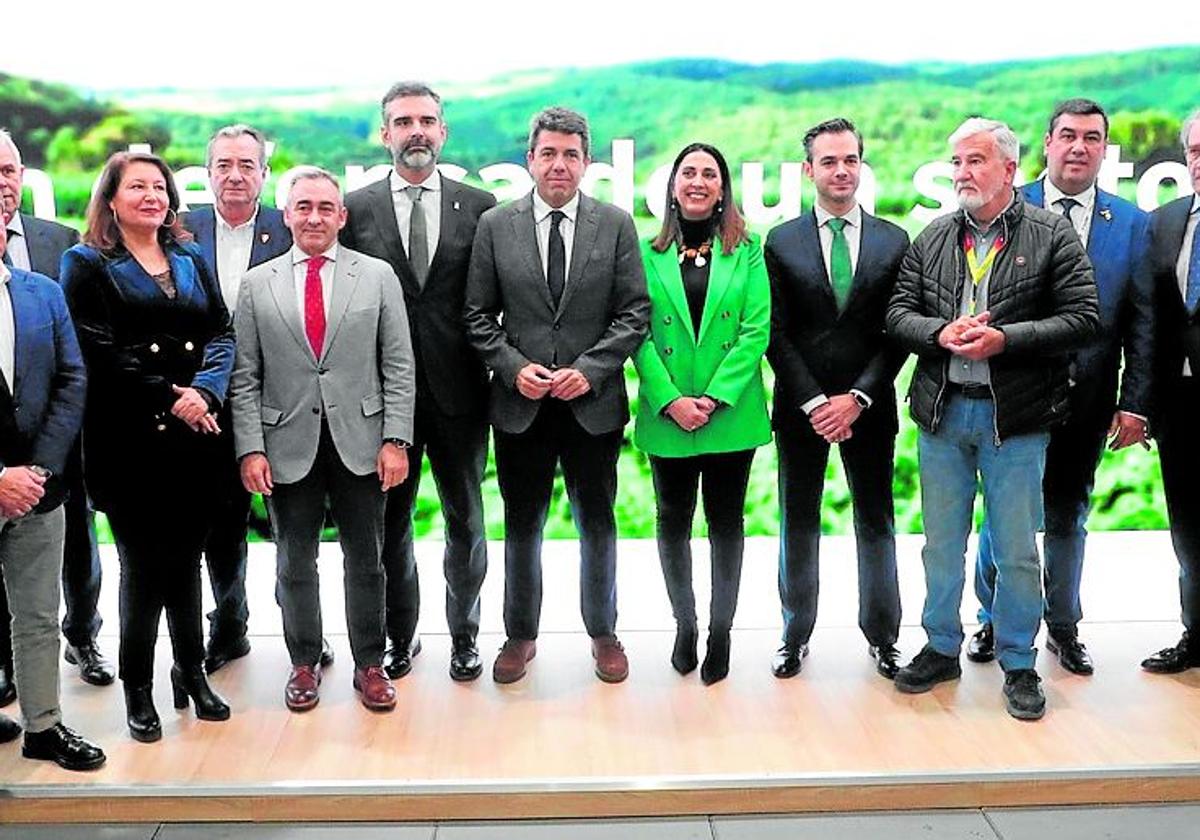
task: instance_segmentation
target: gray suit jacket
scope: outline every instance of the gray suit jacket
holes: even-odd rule
[[[79,232],[62,224],[21,213],[21,222],[26,240],[26,247],[29,254],[32,271],[59,280],[60,264],[63,253],[80,241]]]
[[[633,218],[616,207],[581,195],[567,280],[559,307],[553,306],[538,250],[531,195],[484,213],[478,225],[468,276],[464,316],[469,340],[492,372],[489,406],[490,421],[500,431],[517,434],[529,428],[541,403],[522,396],[515,388],[516,374],[531,361],[550,368],[573,367],[586,377],[592,390],[570,402],[576,421],[593,436],[622,428],[630,416],[623,374],[624,361],[640,346],[648,323],[650,304]]]
[[[385,437],[412,441],[415,384],[413,357],[403,296],[394,273],[386,263],[339,246],[323,349],[319,359],[314,355],[306,337],[296,292],[290,251],[247,272],[242,281],[236,315],[237,353],[231,388],[236,453],[239,458],[255,452],[266,453],[276,483],[294,483],[308,475],[317,453],[323,412],[337,452],[348,469],[359,476],[375,471],[377,455]]]

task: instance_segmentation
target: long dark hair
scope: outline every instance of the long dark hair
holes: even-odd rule
[[[98,180],[97,186],[88,207],[86,217],[86,230],[83,236],[83,242],[108,255],[125,248],[120,228],[110,204],[118,189],[125,170],[133,163],[147,163],[153,165],[161,172],[165,179],[169,205],[169,216],[173,217],[171,224],[164,224],[159,227],[157,234],[158,241],[164,248],[193,238],[183,227],[178,214],[180,200],[173,176],[167,164],[156,155],[142,152],[117,152],[109,158]]]
[[[666,187],[667,210],[660,231],[650,246],[660,254],[681,241],[681,234],[678,207],[674,197],[674,184],[680,166],[685,157],[694,151],[701,151],[710,155],[716,161],[722,180],[722,191],[719,204],[720,210],[716,220],[716,233],[721,242],[723,253],[730,254],[742,243],[748,241],[745,221],[734,202],[729,167],[724,157],[718,149],[708,143],[694,142],[684,147],[676,157]]]

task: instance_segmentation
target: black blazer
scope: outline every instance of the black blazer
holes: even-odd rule
[[[393,268],[404,292],[417,375],[417,403],[430,398],[443,415],[485,414],[487,402],[487,374],[483,364],[468,342],[462,316],[472,245],[480,215],[497,203],[491,193],[442,177],[440,228],[437,251],[432,255],[425,285],[421,288],[410,265],[397,226],[389,179],[385,177],[346,196],[349,219],[339,238],[344,246],[383,260]]]
[[[908,236],[900,227],[863,212],[859,254],[846,308],[839,313],[823,260],[815,213],[810,211],[771,230],[764,253],[772,291],[772,330],[767,356],[776,374],[773,425],[777,430],[793,428],[799,419],[808,427],[801,405],[820,394],[833,395],[857,389],[868,395],[873,403],[863,420],[876,419],[895,432],[897,425],[894,380],[908,354],[885,336],[885,314],[902,258],[909,244]]]
[[[64,252],[80,241],[79,233],[73,229],[61,224],[21,213],[20,217],[26,240],[26,247],[29,254],[32,271],[49,277],[55,280],[59,280],[61,258]]]
[[[1188,195],[1160,207],[1151,214],[1149,255],[1155,290],[1155,350],[1154,354],[1152,415],[1159,414],[1181,382],[1184,358],[1189,358],[1193,374],[1200,377],[1200,316],[1188,316],[1178,283],[1176,269],[1194,196]]]

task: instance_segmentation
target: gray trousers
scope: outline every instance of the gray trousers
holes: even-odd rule
[[[43,514],[30,514],[11,521],[0,520],[0,562],[12,618],[12,636],[15,680],[20,692],[20,702],[26,731],[35,733],[49,729],[61,721],[59,666],[59,615],[65,522],[62,506]]]

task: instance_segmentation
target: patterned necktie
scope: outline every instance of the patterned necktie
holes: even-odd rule
[[[554,306],[557,310],[561,300],[565,286],[566,263],[565,256],[565,246],[560,229],[560,224],[566,216],[562,211],[555,210],[550,213],[551,227],[549,235],[547,259],[547,282]]]
[[[1077,207],[1083,206],[1077,200],[1068,197],[1064,197],[1055,202],[1061,209],[1061,213],[1068,221],[1076,231],[1077,235],[1079,232],[1072,215],[1072,211]]]
[[[421,186],[409,186],[404,189],[411,201],[410,223],[408,241],[409,262],[419,284],[423,288],[428,272],[429,264],[428,243],[425,211],[422,202],[422,196],[425,188]]]
[[[846,219],[836,218],[831,218],[826,223],[833,233],[830,254],[830,272],[832,285],[839,311],[844,308],[849,295],[852,279],[852,271],[849,247],[844,228],[847,223]]]
[[[2,257],[3,264],[11,268],[15,266],[10,255],[7,246]],[[8,243],[11,244],[14,238],[20,235],[17,231],[9,229],[7,232]]]
[[[305,285],[304,305],[305,331],[315,356],[320,359],[323,348],[326,328],[326,320],[320,271],[327,259],[324,255],[316,255],[308,258]]]
[[[1185,304],[1189,315],[1194,315],[1200,303],[1200,223],[1194,229],[1188,271]]]

